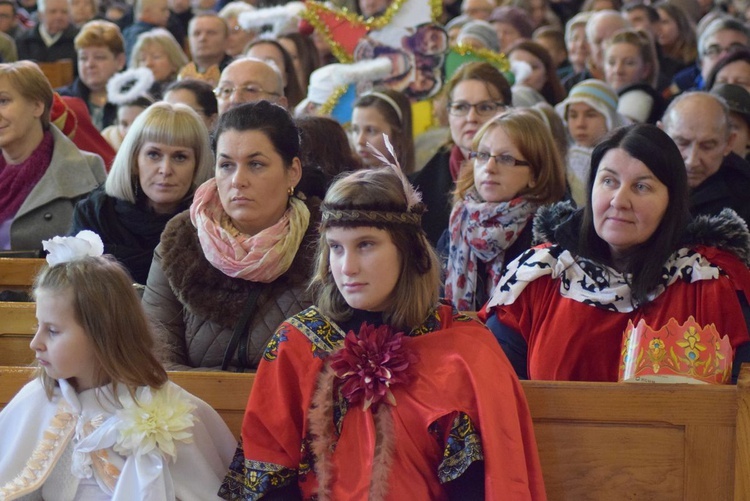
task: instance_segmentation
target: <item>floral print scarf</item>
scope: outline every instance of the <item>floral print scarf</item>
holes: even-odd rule
[[[471,189],[462,200],[454,206],[449,221],[450,243],[445,286],[445,298],[453,302],[459,311],[474,311],[479,305],[475,304],[477,281],[477,265],[480,260],[487,264],[487,291],[489,295],[499,281],[504,268],[505,252],[516,240],[522,231],[532,218],[538,206],[534,203],[518,197],[508,202],[493,203],[482,201],[476,190]]]

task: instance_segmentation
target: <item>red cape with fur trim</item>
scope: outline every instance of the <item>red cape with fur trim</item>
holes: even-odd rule
[[[486,500],[546,500],[530,414],[520,385],[509,362],[488,330],[465,317],[455,316],[449,306],[441,305],[436,314],[440,325],[432,332],[404,339],[404,346],[418,354],[420,360],[412,365],[412,382],[392,388],[397,405],[390,408],[394,448],[385,477],[378,471],[374,460],[379,444],[373,410],[363,411],[360,405],[347,409],[339,437],[335,435],[336,445],[325,466],[330,499],[367,500],[371,492],[373,477],[386,479],[382,488],[388,500],[421,499],[447,499],[437,477],[443,451],[428,429],[439,418],[457,411],[466,413],[479,431],[484,452]],[[310,431],[310,409],[329,350],[320,350],[321,344],[338,342],[344,334],[313,307],[282,324],[270,345],[266,358],[260,365],[246,413],[242,431],[245,459],[297,472],[300,489],[307,500],[318,493],[317,458],[300,452],[301,444]]]

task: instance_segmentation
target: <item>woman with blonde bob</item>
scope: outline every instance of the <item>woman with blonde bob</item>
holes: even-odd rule
[[[516,500],[540,500],[545,498],[531,421],[523,394],[509,364],[485,327],[438,300],[439,272],[436,256],[420,224],[424,207],[414,189],[395,166],[355,171],[336,180],[323,201],[316,270],[311,283],[315,305],[288,319],[277,330],[260,365],[242,426],[242,441],[219,494],[226,499],[311,499],[318,496],[328,499],[496,499],[497,494]]]
[[[101,256],[101,241],[89,231],[75,237],[60,237],[44,242],[50,265],[42,270],[35,283],[36,315],[39,325],[30,345],[36,356],[38,377],[23,387],[0,414],[0,496],[4,499],[109,499],[116,501],[147,499],[195,501],[214,498],[233,451],[234,438],[220,416],[209,405],[169,381],[165,371],[154,352],[154,338],[128,274],[111,256]]]
[[[71,233],[74,234],[85,229],[93,230],[103,238],[106,253],[114,255],[128,270],[137,284],[145,284],[155,248],[166,224],[174,216],[190,207],[195,189],[212,175],[213,157],[210,146],[208,132],[202,119],[189,107],[180,104],[156,103],[138,116],[117,154],[105,184],[76,205]]]
[[[176,80],[179,70],[189,62],[188,58],[172,34],[164,28],[155,28],[138,36],[132,51],[128,67],[132,68],[147,67],[153,74],[155,81],[149,93],[156,99],[161,99],[167,87]]]
[[[476,134],[469,162],[464,165],[457,181],[449,227],[441,241],[447,260],[446,269],[445,298],[455,304],[458,309],[474,311],[482,306],[500,279],[507,263],[531,247],[532,235],[531,221],[540,206],[561,201],[565,192],[565,180],[564,165],[548,127],[536,116],[527,111],[513,110],[498,116],[486,123]]]

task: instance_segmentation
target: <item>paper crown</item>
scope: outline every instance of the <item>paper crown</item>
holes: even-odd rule
[[[732,363],[732,349],[728,336],[720,337],[714,324],[700,326],[691,315],[684,324],[679,324],[673,317],[660,330],[654,330],[642,319],[635,327],[630,320],[623,336],[619,374],[619,381],[699,383],[720,384],[728,383],[731,377]]]

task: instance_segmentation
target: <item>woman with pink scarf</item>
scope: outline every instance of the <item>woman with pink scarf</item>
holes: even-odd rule
[[[464,163],[458,177],[449,225],[438,246],[447,257],[444,295],[461,311],[474,311],[481,308],[500,279],[506,264],[531,247],[532,238],[532,220],[539,206],[562,200],[566,189],[564,167],[548,126],[532,111],[514,110],[495,117],[484,125],[475,135],[468,162]]]
[[[216,157],[215,177],[197,188],[190,210],[174,218],[166,227],[156,250],[143,298],[144,309],[158,326],[166,346],[166,362],[169,369],[216,368],[242,371],[255,369],[274,330],[283,320],[311,305],[306,285],[311,273],[318,215],[317,207],[294,190],[303,175],[299,157],[299,133],[287,111],[265,100],[235,107],[220,117],[213,140]]]

